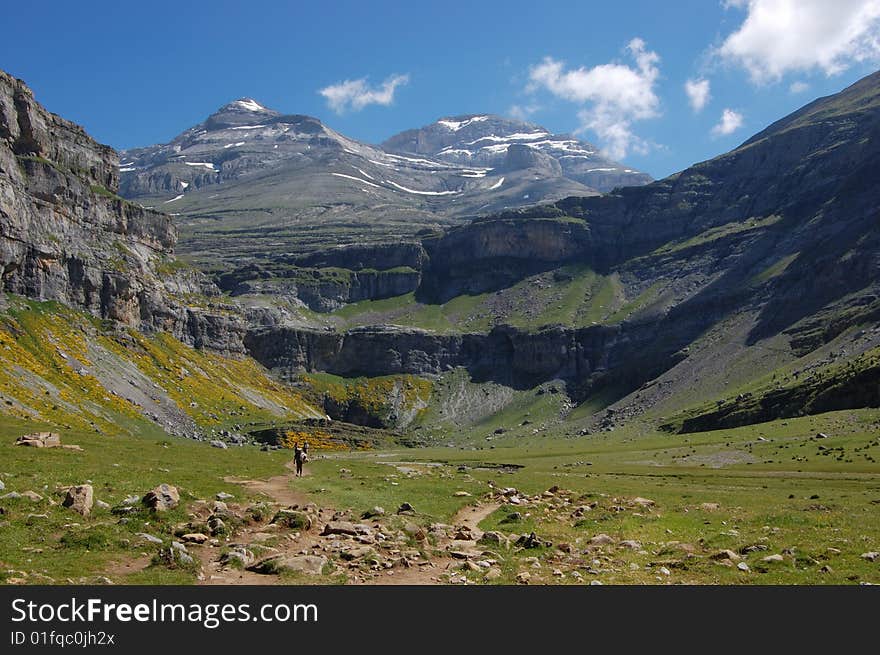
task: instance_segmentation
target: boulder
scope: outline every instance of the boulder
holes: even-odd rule
[[[150,509],[154,511],[165,511],[176,508],[179,504],[180,496],[177,488],[169,484],[164,483],[159,485],[149,492],[142,498],[142,502]]]
[[[146,541],[150,543],[157,544],[161,544],[163,543],[162,539],[147,533],[137,533],[136,536],[140,537]]]
[[[61,439],[59,434],[51,432],[38,432],[21,436],[14,443],[21,446],[44,448],[61,447]]]
[[[342,534],[354,536],[359,535],[369,535],[371,531],[368,525],[358,524],[346,521],[332,521],[325,524],[321,535],[325,536],[337,534]]]
[[[287,508],[279,510],[272,519],[271,523],[281,525],[290,529],[306,531],[310,530],[312,526],[312,520],[309,515],[303,512]]]
[[[189,533],[181,536],[181,538],[184,542],[198,544],[203,544],[207,542],[209,538],[207,535],[200,533]]]
[[[373,549],[368,546],[353,546],[340,551],[340,557],[345,560],[350,561],[363,558],[373,554]]]
[[[766,563],[779,563],[784,561],[784,557],[780,554],[772,554],[762,558],[762,561]]]
[[[92,485],[87,484],[70,487],[67,491],[64,499],[62,505],[69,508],[85,517],[89,517],[94,501],[94,494]]]
[[[362,519],[368,519],[385,515],[385,509],[379,506],[374,506],[374,507],[363,512],[361,516]]]
[[[717,561],[727,560],[732,561],[739,561],[741,558],[739,554],[734,551],[729,549],[725,549],[718,552],[712,555],[710,559]]]
[[[267,574],[278,574],[285,571],[298,572],[310,575],[321,575],[323,571],[323,567],[327,564],[327,558],[322,556],[308,555],[300,555],[296,556],[277,556],[266,559],[252,565],[248,568],[258,573]]]
[[[482,545],[500,546],[505,548],[509,547],[509,539],[503,534],[496,531],[486,531],[477,542]]]
[[[534,532],[533,532],[528,535],[523,535],[518,538],[515,545],[528,549],[537,548],[546,546],[548,547],[552,545],[551,542],[543,540],[537,536]]]
[[[251,550],[243,546],[235,546],[221,556],[219,562],[225,566],[231,565],[246,568],[252,565],[255,561],[255,555]]]

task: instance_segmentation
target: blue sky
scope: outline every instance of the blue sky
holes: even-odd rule
[[[880,0],[712,0],[665,2],[367,2],[165,2],[71,2],[56,0],[39,4],[17,3],[4,9],[6,27],[0,46],[0,68],[26,81],[47,108],[82,125],[98,140],[119,148],[165,142],[231,100],[247,95],[281,112],[311,114],[351,137],[377,143],[403,129],[421,126],[444,116],[468,113],[517,114],[557,132],[573,132],[658,178],[733,148],[761,128],[817,97],[836,92],[879,67]],[[691,80],[692,97],[684,90]]]

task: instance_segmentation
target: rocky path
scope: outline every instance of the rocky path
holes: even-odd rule
[[[272,520],[244,522],[225,542],[215,539],[199,544],[186,544],[188,552],[201,563],[200,585],[265,585],[282,584],[287,580],[276,573],[288,570],[303,574],[310,580],[349,584],[416,585],[447,584],[464,567],[477,567],[471,561],[482,557],[484,546],[477,543],[483,534],[477,525],[498,508],[500,503],[489,501],[465,506],[458,511],[449,524],[432,524],[429,530],[408,519],[407,514],[356,519],[331,507],[319,507],[290,485],[294,476],[290,473],[263,480],[225,479],[266,497]],[[245,508],[220,503],[220,512],[241,513]],[[211,520],[206,507],[198,519]],[[487,569],[496,562],[490,560],[481,564]]]

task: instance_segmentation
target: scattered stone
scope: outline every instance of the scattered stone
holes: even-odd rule
[[[209,537],[207,535],[200,533],[190,533],[180,536],[183,541],[188,543],[203,544],[208,541]]]
[[[29,490],[21,493],[20,497],[26,498],[34,502],[39,502],[43,500],[43,496],[31,490]]]
[[[455,497],[470,497],[471,495],[469,492],[465,491],[457,491],[452,495]]]
[[[646,507],[650,507],[655,505],[655,501],[648,499],[640,497],[635,497],[637,498],[632,499],[632,503],[639,506]]]
[[[505,548],[509,547],[509,539],[503,534],[496,531],[487,531],[482,535],[478,541],[479,544],[496,546],[495,545]]]
[[[484,579],[488,581],[498,580],[502,575],[502,571],[496,567],[492,567],[487,570]]]
[[[149,492],[143,497],[142,502],[149,508],[154,511],[166,511],[174,508],[178,506],[180,498],[177,488],[169,484],[162,483]]]
[[[340,551],[340,557],[345,560],[350,561],[366,557],[374,553],[373,549],[368,546],[353,546],[351,547]]]
[[[399,507],[396,514],[414,514],[415,510],[413,506],[407,502],[403,502]]]
[[[528,584],[531,577],[530,573],[526,572],[519,572],[516,578],[517,583],[522,584]]]
[[[745,572],[749,572],[751,570],[750,569],[747,563],[743,562],[739,562],[736,567],[741,571]]]
[[[89,516],[94,503],[93,488],[91,484],[84,484],[70,487],[67,491],[64,499],[62,505],[69,508],[85,517]]]
[[[824,433],[820,432],[815,435],[815,438],[820,439],[827,439],[828,437],[828,435]]]
[[[880,553],[873,551],[867,552],[860,555],[861,558],[871,562],[873,562],[880,558]]]
[[[224,492],[220,492],[215,495],[216,499],[220,501],[225,501],[234,499],[235,497],[234,495]]]
[[[772,554],[762,558],[762,561],[768,563],[777,563],[784,562],[784,557],[780,554]]]
[[[720,509],[720,504],[715,502],[707,502],[700,504],[700,508],[705,511],[716,511]]]
[[[22,497],[18,492],[12,491],[2,496],[0,496],[0,499],[6,499],[11,500],[18,499]]]
[[[619,547],[626,549],[637,550],[641,550],[643,545],[639,542],[634,540],[628,540],[620,542]]]
[[[210,445],[215,448],[222,449],[227,449],[228,445],[224,442],[219,440],[211,440]]]
[[[671,572],[667,567],[663,566],[664,567],[660,567],[659,572],[660,573],[665,576],[670,576]]]
[[[345,521],[330,521],[324,527],[321,536],[325,536],[337,534],[342,534],[354,536],[359,535],[369,535],[371,532],[369,526],[362,524],[357,524]]]
[[[379,506],[376,506],[372,508],[363,512],[361,516],[362,519],[368,519],[385,515],[385,509]]]
[[[164,542],[159,538],[147,533],[141,532],[136,535],[147,541],[151,543],[157,544],[161,544]]]
[[[326,557],[313,555],[300,555],[296,556],[275,556],[261,561],[247,568],[261,574],[278,574],[284,571],[300,572],[309,575],[321,575],[324,567],[328,561]]]
[[[5,489],[5,485],[1,479],[0,481],[0,491],[2,491]]]
[[[725,549],[718,552],[710,556],[710,559],[718,561],[726,560],[733,561],[738,561],[742,558],[739,554],[729,549]]]
[[[833,568],[829,565],[825,564],[822,568],[821,566],[820,572],[823,573],[833,573]]]
[[[614,539],[608,535],[603,533],[600,533],[589,540],[590,545],[598,546],[609,545],[614,543]]]
[[[111,508],[110,504],[104,501],[100,500],[95,500],[95,504],[98,508],[106,510]]]
[[[30,447],[45,448],[61,447],[61,439],[59,434],[51,432],[38,432],[21,436],[16,440],[15,445]]]
[[[499,522],[503,524],[518,522],[522,520],[522,516],[520,512],[514,511],[509,514],[503,519]]]
[[[552,546],[551,542],[540,539],[534,532],[527,535],[522,535],[516,540],[515,544],[524,548],[529,549],[537,548],[546,546],[547,547]]]
[[[306,531],[310,530],[312,526],[312,519],[304,512],[287,508],[279,510],[271,520],[271,524],[281,525],[290,529]]]
[[[255,556],[253,551],[242,546],[235,546],[221,556],[220,563],[225,566],[232,565],[240,566],[246,568],[252,565],[255,561]]]
[[[595,579],[590,581],[590,586],[603,586],[603,583],[600,581]]]
[[[212,515],[208,521],[208,526],[210,530],[212,536],[216,536],[225,534],[227,529],[226,524],[223,519],[216,515]]]

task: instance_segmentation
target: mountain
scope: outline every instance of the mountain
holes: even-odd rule
[[[592,407],[610,405],[605,426],[646,414],[663,418],[671,429],[711,429],[828,410],[880,404],[880,238],[877,209],[880,204],[875,178],[880,162],[880,73],[875,73],[836,95],[816,101],[767,128],[732,151],[649,185],[623,188],[599,197],[571,197],[550,205],[490,215],[423,239],[419,285],[411,295],[330,314],[336,333],[281,326],[249,332],[247,349],[268,367],[289,373],[303,366],[348,375],[435,374],[463,366],[473,379],[522,389],[553,380],[564,380],[571,398]]]
[[[610,164],[593,153],[588,156],[589,166],[609,169],[567,177],[564,170],[577,170],[587,164],[566,163],[593,149],[586,144],[554,137],[541,140],[539,150],[510,140],[491,157],[468,161],[445,152],[438,158],[395,152],[349,139],[309,116],[280,114],[247,97],[229,104],[166,144],[121,152],[120,193],[127,198],[175,214],[181,233],[179,251],[210,270],[227,270],[232,266],[275,261],[279,255],[314,251],[337,245],[412,240],[417,232],[458,224],[476,214],[556,200],[571,195],[592,195],[597,192],[579,179],[603,183],[615,179],[643,184],[647,176],[610,173]],[[518,138],[510,130],[521,124],[494,118],[482,122],[482,139]],[[505,138],[490,134],[496,127],[504,130]],[[459,132],[473,136],[475,128],[463,127]]]
[[[471,114],[444,118],[419,129],[407,130],[388,139],[382,145],[387,151],[416,154],[452,164],[482,166],[503,170],[508,167],[519,168],[525,157],[532,162],[541,162],[548,175],[562,176],[603,193],[616,187],[642,185],[653,181],[650,176],[612,161],[602,155],[596,147],[568,135],[555,135],[539,125],[492,115]]]

